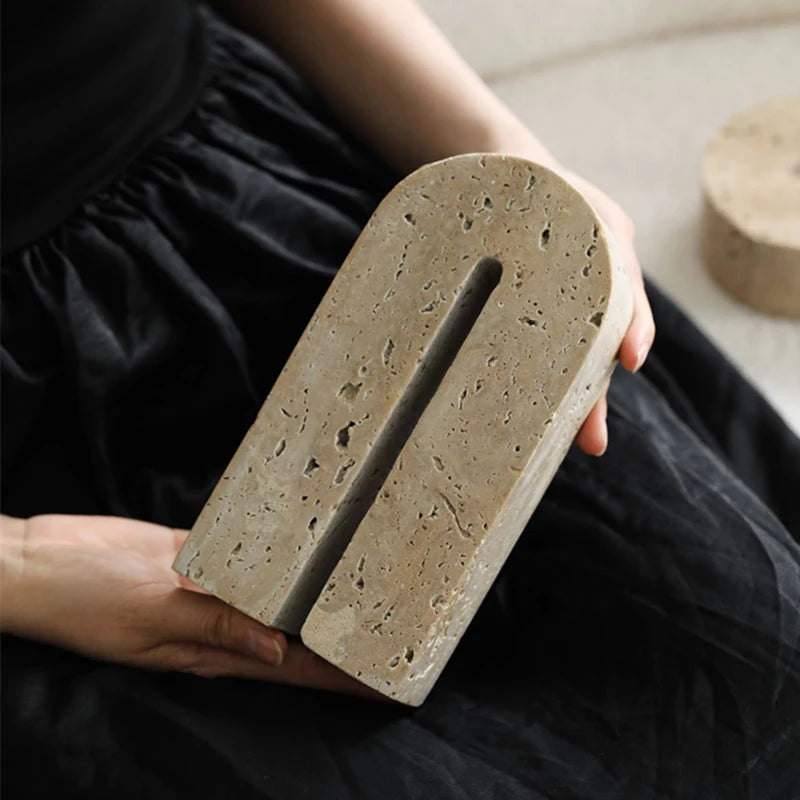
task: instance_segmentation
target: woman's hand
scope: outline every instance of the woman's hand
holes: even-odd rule
[[[645,361],[655,337],[655,326],[650,306],[645,291],[642,272],[634,247],[634,225],[626,213],[610,198],[588,181],[566,170],[556,168],[558,172],[582,193],[611,232],[622,256],[632,285],[633,305],[633,316],[618,353],[619,360],[623,367],[631,372],[637,371]],[[607,387],[583,424],[576,439],[578,446],[588,454],[601,455],[606,449],[608,438],[606,423],[607,405],[606,397]]]
[[[154,670],[178,670],[206,677],[229,676],[283,682],[375,697],[381,697],[311,652],[298,642],[289,643],[283,633],[267,627],[193,586],[170,567],[188,532],[128,519],[92,516],[45,515],[23,520],[3,516],[0,530],[2,574],[2,604],[0,608],[0,627],[3,631],[62,647],[94,658]]]

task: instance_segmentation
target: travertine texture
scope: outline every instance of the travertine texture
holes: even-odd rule
[[[771,313],[800,317],[800,97],[775,100],[756,106],[730,120],[709,145],[703,164],[703,182],[706,202],[702,234],[703,256],[713,277],[734,297],[756,308]]]
[[[399,184],[382,202],[348,256],[175,562],[176,569],[209,591],[263,622],[301,635],[311,649],[369,685],[403,702],[419,705],[433,685],[543,493],[615,363],[615,355],[632,313],[629,282],[601,223],[584,199],[550,170],[518,158],[469,155],[426,166]]]

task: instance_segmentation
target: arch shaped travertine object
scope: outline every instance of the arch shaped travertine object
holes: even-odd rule
[[[175,561],[175,568],[200,586],[262,622],[302,636],[308,647],[366,684],[402,702],[418,705],[428,694],[549,483],[610,373],[633,310],[629,281],[599,218],[579,193],[549,169],[516,157],[472,154],[428,164],[398,184],[381,203],[350,252]]]

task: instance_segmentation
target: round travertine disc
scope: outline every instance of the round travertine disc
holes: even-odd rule
[[[702,233],[703,255],[710,272],[722,287],[739,300],[768,313],[800,316],[800,96],[765,102],[734,117],[718,132],[707,149],[703,164],[703,184],[706,202]]]

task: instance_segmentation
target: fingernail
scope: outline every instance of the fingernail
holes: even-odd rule
[[[637,353],[637,358],[635,367],[633,371],[637,372],[642,366],[647,357],[649,350],[649,343],[644,343],[646,344],[641,345]]]
[[[249,633],[249,642],[251,654],[273,666],[279,666],[283,663],[284,654],[279,642],[270,634],[264,631],[258,630],[251,630]]]

